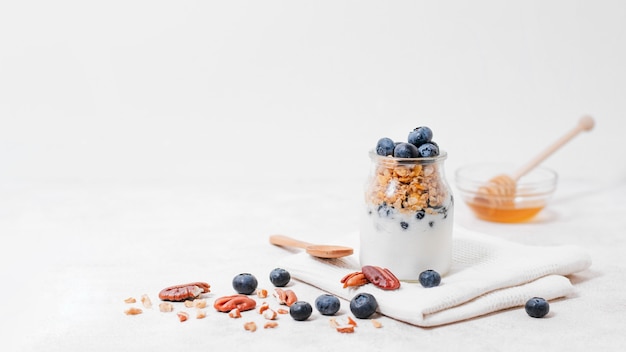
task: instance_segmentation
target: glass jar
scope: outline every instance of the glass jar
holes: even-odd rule
[[[371,166],[365,189],[365,209],[362,215],[360,230],[360,266],[371,265],[387,268],[402,281],[418,281],[420,272],[430,269],[436,271],[443,276],[449,271],[451,264],[454,203],[452,192],[444,173],[444,162],[448,154],[442,150],[438,157],[424,158],[397,158],[377,155],[375,151],[370,151]]]

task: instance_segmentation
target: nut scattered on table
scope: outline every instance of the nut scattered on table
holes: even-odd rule
[[[179,319],[180,322],[184,322],[188,320],[189,316],[190,315],[186,312],[183,311],[179,312],[178,311],[177,315]]]
[[[171,303],[167,302],[163,302],[159,304],[159,310],[162,312],[171,312],[174,310],[174,306]]]
[[[344,324],[340,324],[337,320],[336,318],[332,318],[329,320],[331,327],[335,328],[337,332],[344,333],[353,333],[355,332],[354,328],[358,325],[357,324],[354,320],[349,317],[348,316],[347,322]]]
[[[146,309],[150,309],[152,307],[152,303],[148,295],[147,294],[143,294],[141,297],[141,300],[142,304]]]
[[[256,331],[257,327],[256,323],[252,321],[250,321],[245,323],[244,324],[244,328],[245,330],[253,332]]]
[[[376,266],[367,265],[362,267],[362,272],[365,276],[367,280],[383,290],[394,290],[400,288],[400,281],[389,269]]]
[[[268,320],[273,320],[277,319],[277,312],[271,309],[268,309],[263,313],[263,317]]]
[[[274,321],[269,321],[271,322],[267,322],[264,324],[264,328],[266,329],[269,328],[274,328],[278,326],[278,323]]]
[[[237,307],[241,312],[253,309],[256,307],[256,301],[249,297],[240,293],[235,295],[225,296],[217,299],[214,303],[214,308],[221,312],[229,312]]]
[[[127,315],[137,315],[142,313],[143,312],[142,309],[134,307],[132,307],[127,309],[123,312]]]
[[[277,300],[279,304],[284,305],[290,306],[298,300],[298,299],[295,293],[291,290],[290,289],[284,290],[280,288],[276,288],[275,291],[274,296]]]
[[[344,276],[339,282],[343,283],[343,288],[361,286],[366,284],[369,283],[369,282],[363,273],[359,271],[360,272],[356,272],[350,273]]]
[[[195,298],[199,296],[203,293],[207,293],[210,292],[210,285],[205,282],[195,282],[191,283],[171,286],[164,289],[159,293],[159,299],[166,301],[183,301]]]
[[[259,306],[258,311],[259,314],[263,314],[268,308],[269,310],[269,304],[266,302],[264,302]]]
[[[233,309],[228,313],[229,317],[234,318],[241,318],[241,314],[239,309],[238,308],[234,308],[236,309]]]
[[[194,303],[193,306],[200,309],[206,308],[207,304],[207,303],[206,299],[196,299],[192,302]]]

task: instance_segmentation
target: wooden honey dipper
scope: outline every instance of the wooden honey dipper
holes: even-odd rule
[[[487,203],[492,207],[506,205],[511,205],[516,194],[516,188],[518,180],[537,166],[547,158],[572,139],[582,131],[588,131],[592,130],[595,124],[594,120],[591,116],[585,115],[579,119],[577,126],[564,135],[526,164],[510,175],[502,174],[494,177],[488,181],[486,185],[479,188],[475,197],[475,201],[482,203]]]

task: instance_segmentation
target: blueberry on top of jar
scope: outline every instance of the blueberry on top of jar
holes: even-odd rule
[[[429,142],[421,145],[417,148],[419,157],[434,157],[439,155],[439,148],[434,144]]]
[[[393,140],[389,138],[385,137],[379,139],[376,146],[376,152],[378,155],[385,156],[393,155],[394,153],[395,144]]]
[[[399,158],[414,158],[419,156],[419,152],[417,147],[415,145],[408,143],[402,142],[398,144],[397,144],[394,150],[393,156]]]
[[[429,127],[425,126],[420,126],[411,131],[408,136],[408,142],[418,147],[423,144],[431,141],[433,137],[432,131]]]

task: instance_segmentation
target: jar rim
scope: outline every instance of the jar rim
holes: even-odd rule
[[[447,159],[447,151],[441,150],[438,156],[432,157],[406,158],[402,158],[390,156],[384,156],[377,154],[375,150],[370,150],[369,153],[370,158],[374,161],[381,162],[393,162],[399,164],[429,164],[441,162]]]

